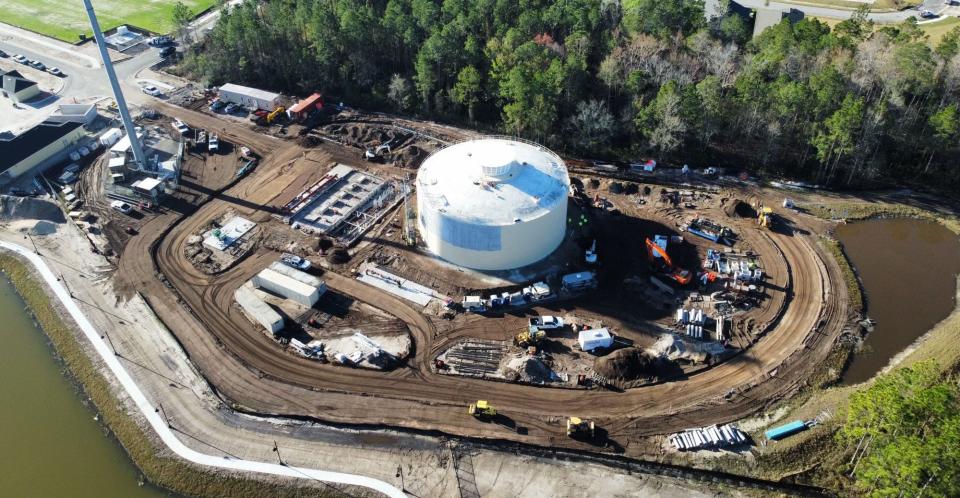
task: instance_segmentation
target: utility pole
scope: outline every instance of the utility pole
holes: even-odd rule
[[[277,455],[278,461],[280,465],[285,466],[286,466],[281,457],[278,446],[276,441],[274,439],[274,445],[272,451],[276,453]]]
[[[136,163],[140,169],[146,168],[145,156],[139,139],[136,135],[135,127],[130,114],[112,63],[110,59],[103,35],[90,0],[83,0],[91,25],[95,39],[98,48],[110,83],[112,87],[115,99],[125,128],[130,141]]]

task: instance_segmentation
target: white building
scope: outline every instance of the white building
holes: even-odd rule
[[[280,95],[276,93],[254,88],[229,83],[219,87],[219,97],[222,101],[236,104],[251,108],[271,111],[280,105]]]
[[[284,325],[284,318],[270,306],[259,298],[254,291],[245,286],[241,286],[235,292],[234,296],[236,300],[248,317],[260,324],[269,332],[275,333],[283,329]]]
[[[464,142],[439,150],[426,159],[420,168],[417,178],[418,223],[421,236],[430,250],[441,258],[458,265],[481,270],[505,270],[518,268],[537,262],[552,253],[561,243],[565,235],[569,179],[565,164],[556,154],[536,144],[500,138],[482,138]]]
[[[267,267],[251,279],[255,287],[261,288],[310,308],[319,300],[320,294],[319,289],[283,274],[277,272]]]

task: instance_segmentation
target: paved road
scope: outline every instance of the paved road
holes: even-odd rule
[[[824,6],[813,6],[791,3],[762,0],[733,0],[739,4],[750,9],[767,9],[785,11],[792,9],[798,9],[808,16],[836,19],[849,19],[855,11],[848,9],[835,8]],[[878,23],[888,24],[901,22],[910,17],[920,18],[920,10],[927,9],[939,14],[948,7],[942,0],[927,0],[921,7],[893,12],[876,12],[868,14],[868,18]]]

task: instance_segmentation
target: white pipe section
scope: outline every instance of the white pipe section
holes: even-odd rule
[[[182,458],[200,465],[298,478],[304,478],[327,482],[360,486],[374,490],[393,498],[406,498],[406,493],[383,481],[365,476],[246,460],[240,460],[227,456],[218,456],[201,453],[188,447],[178,439],[123,366],[59,281],[56,276],[39,255],[24,247],[0,240],[0,247],[16,252],[31,263],[64,306],[144,416],[169,449]]]

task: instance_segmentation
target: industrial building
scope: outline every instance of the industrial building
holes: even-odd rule
[[[269,268],[266,268],[252,278],[252,282],[255,287],[264,289],[284,298],[298,303],[311,308],[318,301],[321,294],[320,289]]]
[[[37,83],[22,76],[17,70],[13,70],[2,73],[2,86],[0,86],[0,93],[5,97],[18,104],[27,101],[40,94],[40,89]]]
[[[253,290],[245,286],[241,286],[235,291],[234,296],[236,301],[241,307],[247,316],[261,325],[268,331],[275,334],[284,328],[284,319],[269,305],[260,299]]]
[[[85,130],[79,122],[55,122],[45,121],[19,135],[9,138],[0,135],[0,184],[10,182],[29,172],[40,173],[43,169],[67,158],[69,153],[73,148],[85,135]]]
[[[219,97],[221,101],[241,105],[252,109],[273,110],[280,105],[281,94],[275,93],[259,89],[229,83],[219,87]]]
[[[534,143],[502,138],[483,138],[462,142],[435,152],[424,161],[417,176],[417,203],[420,234],[430,251],[443,259],[460,266],[481,270],[509,270],[535,263],[552,253],[561,243],[565,235],[569,179],[565,164],[556,154]]]
[[[57,108],[47,119],[47,121],[56,122],[78,122],[87,125],[91,125],[98,114],[95,104],[60,104]]]

